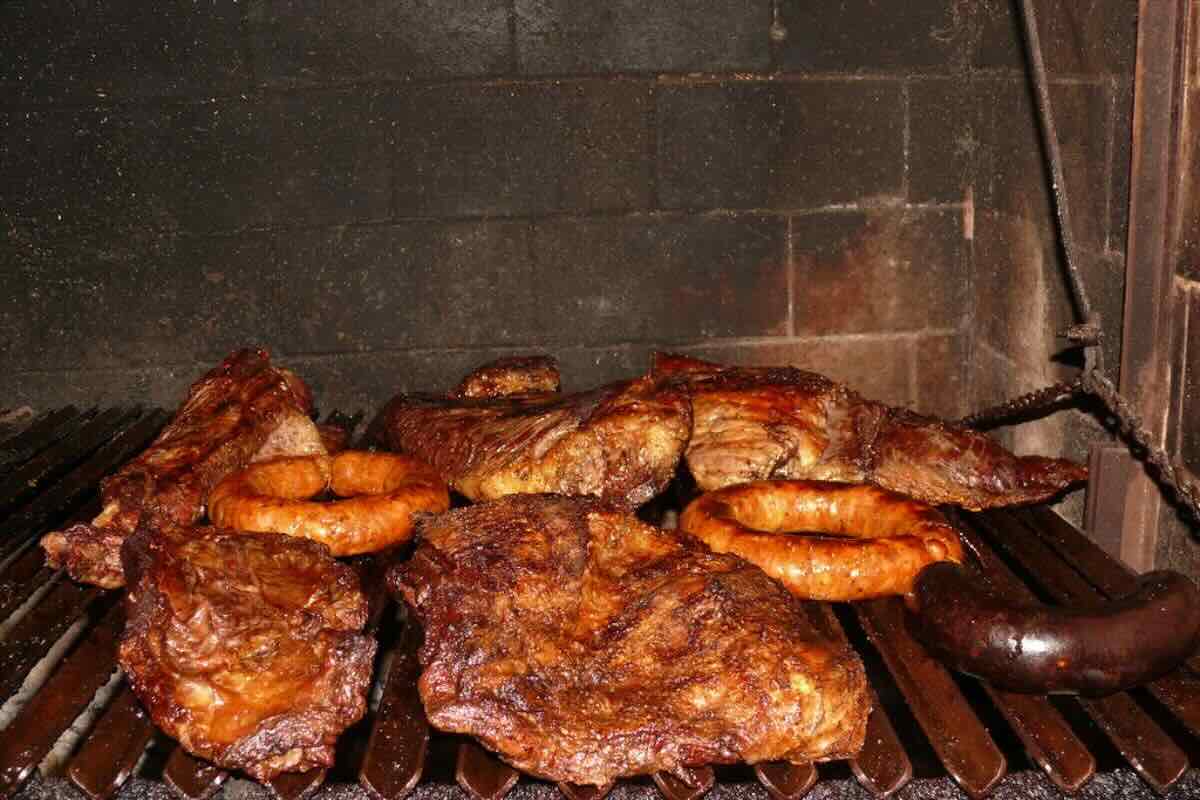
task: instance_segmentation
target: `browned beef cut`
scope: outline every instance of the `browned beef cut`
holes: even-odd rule
[[[652,375],[664,379],[673,378],[690,389],[695,423],[685,458],[699,487],[707,491],[760,479],[813,479],[871,483],[935,504],[954,504],[975,510],[1045,500],[1088,476],[1085,467],[1066,460],[1014,455],[983,433],[864,399],[855,392],[820,375],[792,368],[749,368],[725,367],[686,357],[656,353]]]
[[[601,786],[618,777],[704,764],[787,759],[798,763],[851,756],[862,746],[870,706],[863,667],[850,647],[820,638],[797,600],[757,568],[736,557],[715,554],[687,537],[644,524],[631,515],[609,511],[590,499],[516,495],[442,514],[422,524],[420,544],[410,561],[393,566],[388,581],[414,608],[425,629],[419,690],[429,719],[439,729],[472,735],[520,769],[552,780]]]
[[[562,389],[556,360],[548,356],[524,356],[503,358],[484,364],[465,377],[451,394],[452,397],[467,398],[487,398],[556,393]]]
[[[127,627],[120,645],[119,660],[133,690],[156,724],[191,753],[228,769],[239,769],[262,781],[282,772],[332,766],[337,736],[364,714],[376,643],[361,633],[368,607],[354,570],[332,558],[322,544],[278,534],[254,534],[190,527],[144,515],[139,531],[125,540],[122,553],[129,582]]]
[[[382,417],[388,446],[431,463],[454,489],[472,500],[486,500],[510,494],[548,492],[599,497],[613,505],[630,508],[645,502],[663,489],[673,476],[691,428],[691,411],[685,387],[670,386],[647,377],[581,393],[472,398],[399,395],[388,404]]]
[[[143,512],[152,512],[187,525],[203,516],[206,493],[226,475],[246,465],[252,458],[323,453],[320,434],[311,419],[312,397],[308,387],[292,372],[271,366],[268,352],[260,349],[243,349],[233,353],[193,385],[181,408],[148,449],[102,482],[102,513],[91,523],[48,534],[41,540],[51,566],[66,568],[74,579],[112,589],[123,584],[119,552],[121,541],[134,531]]]

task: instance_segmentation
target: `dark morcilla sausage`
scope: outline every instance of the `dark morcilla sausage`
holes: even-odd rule
[[[923,568],[909,597],[911,628],[928,649],[952,667],[980,678],[1003,690],[1030,693],[1071,693],[1098,695],[1136,686],[1164,675],[1195,650],[1200,624],[1200,594],[1190,579],[1174,571],[1156,571],[1141,576],[1135,592],[1101,605],[1079,608],[1019,605],[986,589],[981,578],[956,563],[938,562]]]

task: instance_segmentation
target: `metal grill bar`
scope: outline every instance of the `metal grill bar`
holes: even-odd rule
[[[78,460],[109,439],[118,428],[138,414],[137,410],[114,408],[102,412],[86,422],[65,440],[43,451],[12,471],[0,484],[0,510],[7,510],[65,472]]]
[[[66,407],[48,412],[34,421],[30,426],[0,444],[0,474],[26,461],[42,449],[68,433],[82,416],[74,406]],[[95,413],[93,409],[84,413],[89,414]]]
[[[163,776],[169,786],[179,795],[190,800],[206,800],[217,792],[228,777],[227,772],[207,762],[195,758],[176,745],[168,758]]]
[[[130,427],[117,433],[111,441],[102,447],[90,458],[60,481],[39,495],[0,524],[0,559],[7,558],[44,526],[50,523],[94,492],[101,479],[144,448],[166,423],[168,415],[159,409],[145,415]]]
[[[420,630],[406,620],[400,637],[394,649],[390,669],[384,680],[382,697],[372,725],[363,762],[359,772],[359,780],[373,795],[385,800],[398,800],[406,795],[419,781],[423,772],[431,733],[415,685],[421,671],[416,657],[420,642]]]
[[[0,619],[8,632],[0,643],[0,700],[9,697],[70,626],[82,620],[79,636],[56,665],[46,661],[50,676],[0,736],[0,799],[15,791],[112,674],[120,625],[118,594],[79,586],[43,566],[39,548],[20,549],[92,494],[99,479],[143,447],[167,419],[161,411],[144,414],[114,409],[84,415],[72,410],[41,417],[0,447],[14,443],[27,459],[13,462],[2,488],[18,474],[37,478],[17,511],[0,523],[0,547],[14,556],[0,574]],[[1162,708],[1143,707],[1127,692],[1096,700],[1064,700],[1074,711],[1040,697],[1011,695],[986,688],[967,698],[958,687],[974,686],[972,679],[954,679],[907,635],[902,606],[894,600],[856,604],[852,609],[947,772],[972,796],[983,796],[999,783],[1008,767],[1003,742],[1017,741],[1055,785],[1070,793],[1086,785],[1097,769],[1078,721],[1091,719],[1150,786],[1161,792],[1173,786],[1188,767],[1188,756],[1170,731],[1188,730],[1200,736],[1200,676],[1183,669],[1146,687]],[[370,627],[389,639],[393,619],[399,627],[390,653],[381,653],[379,709],[358,728],[366,743],[338,754],[349,760],[329,775],[352,775],[375,798],[398,800],[419,786],[423,774],[442,782],[447,766],[425,764],[428,754],[445,752],[445,746],[434,746],[415,687],[420,633],[387,597],[378,559],[356,560],[370,603]],[[1130,591],[1133,575],[1051,511],[1036,510],[957,517],[993,580],[1015,596],[1033,597],[1036,591],[1061,602],[1095,602]],[[123,683],[94,722],[65,768],[70,780],[94,800],[107,800],[119,790],[155,738],[155,730]],[[899,791],[913,776],[913,760],[877,697],[864,750],[849,766],[861,785],[878,798]],[[471,741],[454,740],[455,780],[468,795],[483,800],[501,800],[522,776]],[[150,759],[142,776],[166,781],[181,797],[203,800],[219,790],[229,775],[175,747],[165,761]],[[752,773],[775,800],[800,800],[819,780],[811,765],[761,764]],[[714,784],[717,774],[707,767],[691,770],[687,780],[661,774],[652,777],[668,800],[693,800]],[[280,777],[268,787],[280,800],[299,800],[316,792],[330,776],[317,771]],[[863,648],[857,631],[849,639],[829,604],[808,603],[805,608],[820,632]],[[611,787],[560,786],[570,800],[601,800]],[[1015,736],[994,738],[988,724],[1010,727]],[[999,713],[990,724],[977,714],[989,702]],[[329,420],[357,427],[362,418],[334,414]],[[453,786],[438,782],[439,795]],[[868,670],[873,682],[887,678]]]
[[[1080,702],[1138,773],[1158,791],[1164,791],[1180,778],[1188,765],[1187,756],[1155,721],[1124,691],[1104,697],[1092,699],[1082,698]],[[1026,528],[1010,516],[989,512],[976,518],[980,529],[992,534],[991,542],[1020,562],[1040,586],[1060,601],[1086,597],[1086,584],[1076,583],[1083,580],[1070,566],[1054,557],[1052,551],[1026,535]],[[1047,577],[1073,584],[1074,592],[1060,588]],[[1032,599],[1032,592],[1025,590],[1024,595]]]
[[[1095,771],[1095,759],[1059,712],[1050,703],[1048,698],[1006,692],[985,687],[990,697],[1012,726],[1030,755],[1058,787],[1072,794],[1091,778]],[[1033,596],[1004,565],[961,515],[956,515],[956,519],[976,554],[984,561],[989,577],[1003,595],[1023,600],[1035,600]]]
[[[1006,773],[1007,761],[984,725],[978,718],[946,669],[923,650],[905,628],[903,604],[893,597],[856,603],[856,611],[866,631],[880,653],[918,721],[949,774],[972,797],[984,797]]]
[[[56,583],[34,608],[24,615],[9,632],[8,638],[0,645],[0,702],[6,702],[21,686],[27,674],[50,650],[62,635],[101,593],[99,589],[82,586],[60,576],[56,576]]]
[[[29,774],[49,751],[62,733],[76,718],[96,693],[110,678],[114,669],[118,639],[124,626],[123,604],[109,600],[102,620],[92,628],[81,642],[64,660],[49,680],[5,730],[0,738],[0,763],[5,767],[0,773],[0,795],[6,795],[27,778]]]
[[[1096,605],[1105,601],[1107,596],[1090,584],[1068,564],[1056,558],[1056,553],[1033,531],[1018,518],[1004,523],[1007,546],[1025,563],[1031,564],[1030,572],[1043,589],[1058,602],[1079,605]],[[1195,735],[1200,736],[1200,680],[1184,671],[1178,672],[1150,683],[1145,688],[1168,707],[1179,720]]]
[[[857,758],[850,760],[850,767],[861,785],[877,796],[888,796],[908,783],[912,776],[912,764],[899,739],[885,710],[874,689],[869,688],[873,709],[869,718],[864,748]],[[830,639],[846,644],[850,642],[828,603],[805,602],[805,608],[818,630]]]
[[[72,760],[67,772],[71,781],[88,796],[96,800],[111,797],[131,775],[136,764],[153,739],[154,730],[128,685],[123,685],[115,698],[96,723],[93,733],[83,744]]]

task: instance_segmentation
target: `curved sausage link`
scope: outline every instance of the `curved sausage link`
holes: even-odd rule
[[[336,557],[378,551],[409,540],[413,532],[413,512],[440,512],[449,509],[448,488],[429,465],[403,455],[344,450],[337,455],[284,458],[254,464],[226,478],[209,494],[209,516],[217,526],[247,531],[283,533],[324,543]],[[343,499],[331,503],[307,500],[326,489]]]
[[[713,551],[736,554],[760,567],[800,598],[834,601],[850,601],[908,593],[917,574],[929,563],[944,560],[962,561],[963,553],[958,533],[940,513],[928,505],[874,486],[815,481],[761,481],[730,487],[700,496],[686,508],[680,519],[680,528],[705,542]]]
[[[978,576],[958,565],[943,563],[928,566],[920,573],[909,601],[912,631],[930,651],[955,668],[1013,692],[1104,694],[1145,683],[1163,675],[1194,651],[1200,626],[1200,594],[1190,579],[1172,570],[1142,574],[1133,593],[1100,606],[1082,609],[1015,604],[982,587]]]

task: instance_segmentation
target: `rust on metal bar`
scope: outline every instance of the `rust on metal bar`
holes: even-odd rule
[[[464,740],[459,746],[456,761],[455,777],[458,784],[468,795],[476,800],[501,800],[515,785],[519,778],[519,773],[483,749],[472,740]]]
[[[188,800],[206,800],[218,791],[229,776],[228,772],[208,762],[197,758],[188,753],[180,746],[176,745],[168,757],[163,776],[169,786],[179,795]]]
[[[112,675],[119,637],[124,623],[123,604],[114,602],[98,623],[94,625],[66,657],[43,686],[0,734],[0,797],[10,796],[29,776],[55,743]]]
[[[364,760],[359,773],[359,780],[373,795],[388,800],[398,800],[410,792],[422,776],[431,732],[415,685],[421,670],[416,656],[420,645],[420,635],[414,623],[408,622],[401,633],[388,674],[382,688],[383,692],[372,726]]]
[[[712,768],[708,766],[701,767],[684,767],[678,775],[661,771],[653,774],[653,780],[667,800],[697,800],[709,791],[715,783],[715,774]]]
[[[921,727],[950,776],[972,797],[981,797],[990,792],[1004,775],[1007,768],[1006,759],[945,668],[926,653],[907,631],[902,603],[894,597],[856,603],[854,607],[869,637],[878,650]]]
[[[93,800],[108,800],[118,791],[132,773],[133,768],[154,737],[155,728],[143,711],[128,685],[122,685],[116,696],[97,720],[89,734],[71,760],[67,773],[71,782]]]
[[[811,763],[798,765],[785,762],[765,762],[755,765],[754,770],[757,779],[775,800],[798,800],[808,793],[818,778],[815,766]]]

